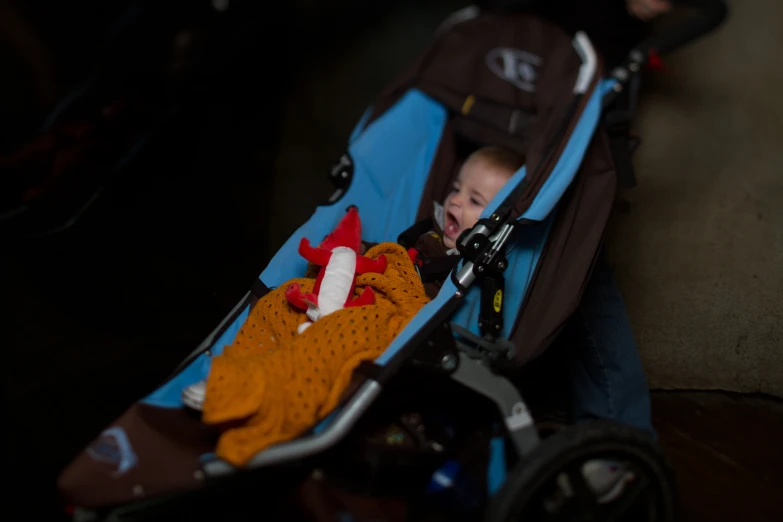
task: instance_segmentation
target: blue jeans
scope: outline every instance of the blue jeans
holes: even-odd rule
[[[602,249],[591,277],[585,289],[580,307],[574,318],[579,333],[575,338],[580,340],[569,359],[573,391],[573,414],[575,422],[593,419],[608,419],[633,426],[656,437],[651,418],[650,397],[645,374],[623,300]]]

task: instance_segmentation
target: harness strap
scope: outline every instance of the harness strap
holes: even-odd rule
[[[446,254],[438,256],[427,255],[425,258],[414,248],[421,237],[432,232],[434,228],[433,219],[429,218],[415,224],[403,232],[398,237],[398,243],[408,250],[412,260],[418,269],[422,282],[427,283],[445,280],[452,271],[458,264],[461,259],[460,255],[452,255]]]
[[[428,259],[423,259],[419,269],[422,281],[426,283],[446,279],[462,258],[457,255],[446,255]]]
[[[271,290],[258,278],[256,278],[253,283],[251,289],[251,293],[256,299],[260,299],[267,294]]]

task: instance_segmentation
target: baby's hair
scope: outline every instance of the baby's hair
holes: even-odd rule
[[[506,148],[498,146],[485,146],[476,150],[467,158],[466,162],[472,159],[482,159],[495,166],[508,170],[513,174],[524,165],[524,157]]]

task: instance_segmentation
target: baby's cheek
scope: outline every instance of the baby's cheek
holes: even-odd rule
[[[468,211],[465,213],[465,217],[463,225],[463,230],[472,228],[478,221],[479,215],[480,217],[480,212]]]

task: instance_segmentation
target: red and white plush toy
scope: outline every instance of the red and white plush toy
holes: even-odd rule
[[[387,265],[386,256],[380,255],[376,260],[361,255],[361,224],[357,207],[351,206],[332,233],[328,235],[318,247],[312,247],[307,238],[302,238],[298,251],[306,260],[320,267],[312,293],[302,293],[300,284],[292,284],[286,291],[285,296],[292,305],[306,312],[309,321],[302,324],[298,327],[299,334],[320,318],[342,308],[374,304],[375,294],[368,286],[359,297],[352,299],[357,276],[368,272],[384,273]]]

